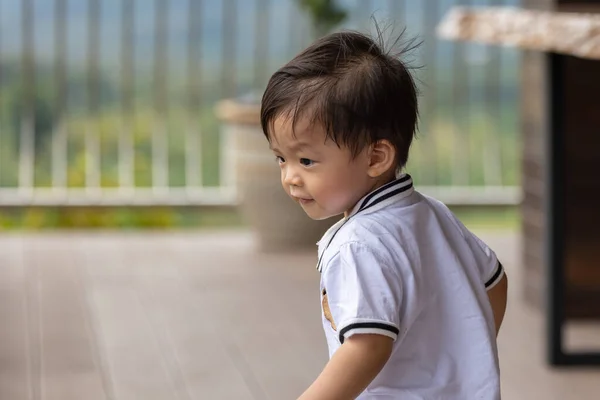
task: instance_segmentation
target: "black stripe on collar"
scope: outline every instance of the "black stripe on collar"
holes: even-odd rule
[[[372,192],[363,199],[359,208],[351,215],[353,215],[373,206],[391,197],[408,190],[413,187],[412,179],[410,175],[407,174],[379,188]]]

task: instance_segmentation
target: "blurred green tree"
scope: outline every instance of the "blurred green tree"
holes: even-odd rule
[[[51,135],[57,117],[53,106],[49,90],[44,87],[38,87],[33,97],[31,105],[27,104],[21,85],[16,84],[3,88],[1,105],[3,118],[8,124],[7,128],[17,137],[19,137],[23,120],[27,112],[31,112],[34,122],[34,131],[36,147],[36,152],[41,151],[46,145],[48,140]],[[19,141],[12,141],[16,144]]]
[[[346,10],[339,6],[335,0],[297,0],[301,9],[305,10],[308,14],[311,20],[313,40],[327,34],[335,27],[341,23],[346,19],[348,14]]]

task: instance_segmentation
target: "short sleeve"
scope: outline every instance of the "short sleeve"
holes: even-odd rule
[[[328,310],[335,323],[340,343],[354,334],[377,334],[384,335],[396,340],[400,331],[400,321],[402,294],[402,282],[397,271],[375,251],[364,244],[354,242],[342,245],[339,252],[328,264],[323,273],[323,294],[327,296]]]
[[[483,284],[485,285],[486,290],[490,290],[500,282],[504,275],[504,268],[494,252],[491,248],[465,226],[456,216],[446,209],[446,215],[450,218],[460,231],[467,243],[475,258]]]
[[[504,268],[494,252],[479,238],[473,233],[469,232],[469,237],[473,243],[472,247],[478,260],[481,276],[487,290],[491,290],[495,285],[499,283],[504,275]]]

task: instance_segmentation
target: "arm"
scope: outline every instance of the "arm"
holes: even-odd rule
[[[500,329],[505,313],[507,302],[507,295],[508,281],[505,273],[501,280],[492,288],[487,292],[493,311],[496,329],[496,336]]]
[[[382,369],[391,355],[393,340],[388,336],[373,334],[357,334],[348,338],[341,347],[337,350],[320,375],[298,400],[346,400],[353,399],[360,395]]]
[[[505,315],[507,300],[507,291],[508,283],[505,269],[495,253],[480,239],[468,230],[469,233],[468,240],[472,240],[475,244],[474,248],[478,248],[482,251],[475,253],[479,258],[480,271],[483,277],[486,277],[485,285],[493,313],[496,331],[496,337],[498,334]]]
[[[385,252],[375,251],[364,243],[351,242],[341,246],[338,254],[329,261],[322,273],[323,296],[322,305],[324,316],[331,322],[331,326],[341,344],[334,353],[320,375],[298,400],[348,400],[356,398],[367,388],[384,367],[392,353],[392,347],[398,338],[404,315],[400,312],[403,295],[403,280]]]

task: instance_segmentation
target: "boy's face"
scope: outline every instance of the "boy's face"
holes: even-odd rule
[[[370,190],[371,180],[368,174],[369,158],[366,150],[362,152],[353,159],[351,152],[345,147],[340,148],[330,140],[326,140],[326,134],[323,128],[317,124],[311,126],[306,119],[300,119],[295,125],[295,135],[292,131],[292,118],[279,117],[274,123],[271,139],[271,147],[281,168],[281,179],[283,187],[289,196],[297,202],[312,219],[319,220],[350,212],[357,202]]]

